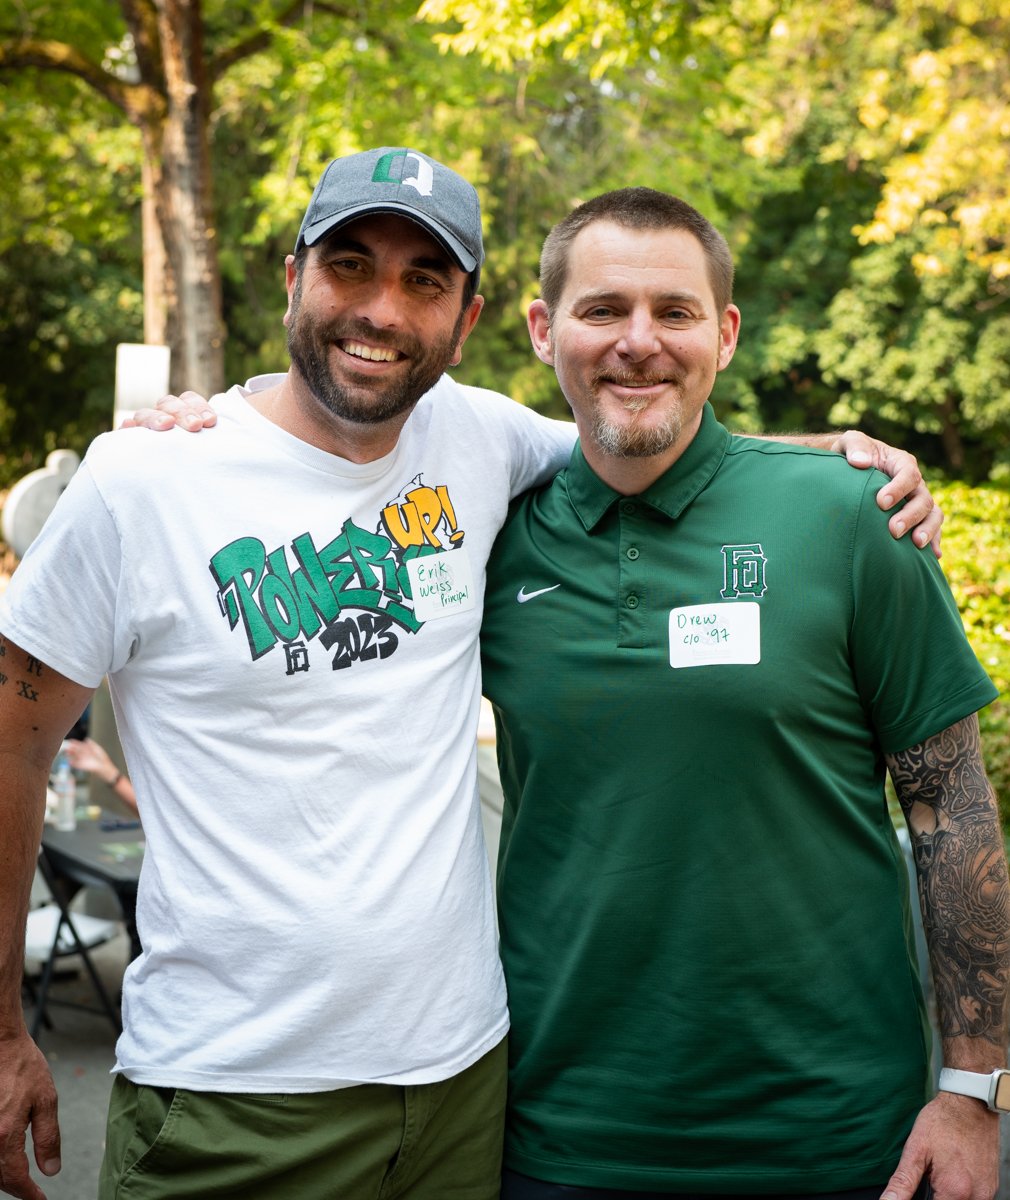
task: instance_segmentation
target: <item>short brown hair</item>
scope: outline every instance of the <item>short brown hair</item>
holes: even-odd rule
[[[721,314],[732,301],[734,267],[731,252],[725,239],[701,213],[675,196],[646,187],[630,187],[603,193],[580,205],[554,226],[545,240],[540,259],[540,294],[552,319],[567,280],[570,246],[580,231],[596,221],[609,221],[627,228],[655,230],[683,230],[693,235],[701,245],[706,257],[709,279],[718,310]]]

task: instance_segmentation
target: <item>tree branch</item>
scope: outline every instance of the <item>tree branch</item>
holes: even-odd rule
[[[133,41],[133,47],[141,80],[149,85],[164,89],[164,74],[158,27],[158,12],[152,0],[120,0],[120,8]]]
[[[72,46],[58,41],[39,39],[20,39],[0,42],[0,71],[29,68],[58,71],[78,77],[127,115],[132,115],[136,110],[130,94],[135,86],[125,84]]]
[[[268,48],[273,38],[272,30],[265,25],[253,33],[215,54],[208,63],[208,76],[212,83],[217,81],[231,66]],[[314,13],[325,13],[349,22],[360,23],[362,14],[359,8],[330,3],[325,0],[313,0],[312,9]],[[294,26],[304,13],[307,0],[289,0],[273,18],[274,24],[286,27]],[[369,38],[379,42],[392,51],[399,44],[382,29],[359,24],[362,33]]]

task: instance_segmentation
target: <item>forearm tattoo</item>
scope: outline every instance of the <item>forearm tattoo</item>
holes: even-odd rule
[[[994,796],[983,766],[977,719],[974,715],[918,745],[887,758],[887,764],[911,834],[924,925],[930,952],[941,1035],[946,1038],[962,1036],[988,1039],[1001,1048],[1006,1046],[1010,973],[1010,893],[1006,859]]]

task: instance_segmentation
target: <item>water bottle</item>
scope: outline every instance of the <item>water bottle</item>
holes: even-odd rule
[[[53,765],[52,782],[52,789],[57,798],[56,811],[56,826],[58,830],[71,831],[76,828],[76,779],[66,752],[65,741],[61,746]]]

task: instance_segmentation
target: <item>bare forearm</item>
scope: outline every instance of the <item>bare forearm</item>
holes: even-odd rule
[[[63,736],[86,706],[90,692],[54,671],[0,635],[0,915],[0,1038],[15,1036],[23,1028],[20,993],[22,977],[26,915],[42,831],[49,766]]]
[[[0,910],[3,914],[4,934],[0,941],[0,1039],[16,1034],[23,1026],[20,992],[24,965],[24,938],[29,900],[44,817],[46,776],[27,764],[23,758],[0,754],[0,873]]]
[[[0,635],[0,1189],[13,1195],[42,1200],[42,1191],[31,1181],[25,1149],[25,1132],[30,1126],[36,1164],[48,1176],[60,1171],[60,1142],[55,1091],[46,1061],[25,1028],[20,997],[27,907],[44,817],[46,783],[50,764],[60,743],[86,706],[93,690],[75,683]]]
[[[77,769],[89,772],[108,786],[119,799],[136,814],[138,810],[134,788],[125,773],[117,766],[103,746],[90,737],[82,740],[71,739],[65,742],[66,751],[72,765]]]
[[[982,1071],[1005,1065],[1008,1022],[1008,982],[1010,978],[1010,895],[1006,859],[994,795],[982,765],[977,719],[973,715],[922,744],[888,758],[888,765],[910,830],[917,872],[919,895],[937,999],[937,1010],[946,1064]]]

